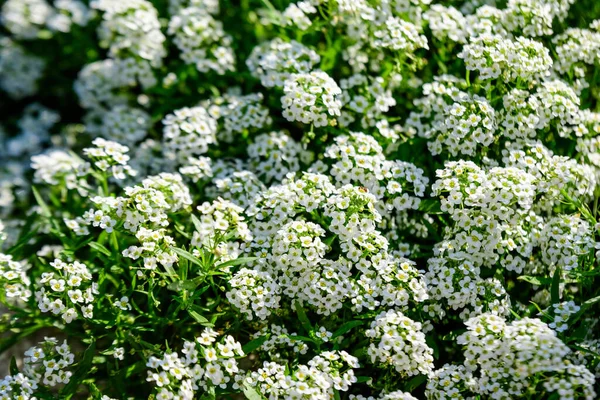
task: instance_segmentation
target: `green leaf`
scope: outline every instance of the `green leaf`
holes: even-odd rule
[[[299,301],[297,299],[294,304],[295,304],[296,311],[299,319],[306,332],[310,333],[311,331],[312,333],[312,326],[309,319],[308,318],[306,312]]]
[[[425,199],[420,201],[419,205],[418,210],[429,214],[440,214],[442,213],[441,208],[441,204],[440,200],[436,199]]]
[[[264,342],[268,339],[269,335],[265,335],[257,338],[245,344],[242,348],[245,354],[249,354],[260,347]]]
[[[204,264],[196,257],[187,251],[180,248],[175,247],[171,247],[171,248],[175,253],[193,263],[203,268],[204,268]]]
[[[552,279],[543,277],[539,277],[524,275],[517,277],[518,281],[519,280],[527,282],[537,286],[544,286],[550,284],[552,281]]]
[[[296,341],[300,341],[310,343],[316,343],[316,341],[310,337],[298,335],[285,335],[291,340]]]
[[[257,257],[242,257],[222,263],[216,266],[215,269],[222,269],[231,266],[235,266],[237,265],[249,263],[259,258]]]
[[[39,230],[39,225],[34,226],[30,228],[25,235],[22,235],[20,239],[11,247],[7,250],[7,254],[9,254],[14,255],[14,254],[19,248],[28,243],[30,239],[36,235],[38,230]]]
[[[588,308],[597,303],[600,302],[600,296],[596,296],[598,297],[591,298],[584,302],[580,305],[580,310],[572,316],[569,320],[569,325],[573,325],[586,313]]]
[[[51,212],[47,204],[43,199],[39,192],[35,186],[32,186],[31,188],[35,199],[42,211],[42,215],[46,217],[51,217]]]
[[[12,376],[17,375],[19,372],[16,361],[16,357],[15,359],[14,355],[11,359],[10,364],[9,371]]]
[[[349,321],[340,326],[337,330],[333,333],[331,338],[332,340],[348,332],[353,329],[353,328],[358,326],[364,324],[365,321],[353,320],[354,321]]]
[[[89,246],[98,252],[110,257],[112,254],[106,247],[99,243],[95,242],[91,242],[90,241]]]
[[[4,352],[10,348],[22,339],[34,333],[40,329],[46,326],[38,323],[38,325],[31,326],[20,331],[12,335],[8,338],[4,339],[0,341],[0,354],[4,353]]]
[[[210,327],[214,326],[210,321],[201,315],[196,311],[195,311],[190,308],[187,311],[192,318],[201,325],[206,327]]]
[[[137,363],[130,365],[125,371],[125,378],[129,378],[134,375],[145,370],[146,366],[144,362],[137,362]]]
[[[163,263],[163,266],[169,277],[175,281],[179,278],[176,272],[172,266],[173,265],[164,265]]]
[[[263,396],[252,387],[245,383],[244,387],[243,392],[245,396],[248,400],[263,400],[264,398]]]
[[[560,291],[561,271],[560,267],[557,267],[554,274],[552,279],[551,290],[551,298],[552,304],[556,304],[560,302]]]
[[[94,340],[90,345],[85,351],[82,359],[79,364],[77,369],[71,377],[69,383],[61,390],[61,394],[66,397],[74,394],[81,383],[89,372],[92,366],[92,361],[95,355],[96,345]]]
[[[202,231],[203,231],[202,225],[199,219],[193,214],[191,214],[191,219],[193,224],[197,231],[201,232]]]
[[[426,381],[426,377],[423,375],[419,375],[414,377],[406,383],[405,387],[405,391],[409,392],[409,393],[413,391],[418,387],[422,385]]]

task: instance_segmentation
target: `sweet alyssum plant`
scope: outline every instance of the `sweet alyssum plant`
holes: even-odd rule
[[[240,0],[1,0],[0,5],[0,295],[0,399],[352,399],[359,400],[426,399],[595,399],[600,375],[599,279],[600,117],[600,3],[592,0]]]

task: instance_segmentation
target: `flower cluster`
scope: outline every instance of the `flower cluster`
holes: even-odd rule
[[[322,127],[334,122],[336,117],[340,115],[340,111],[342,104],[339,98],[342,92],[336,82],[323,71],[313,71],[309,73],[303,73],[293,74],[285,81],[283,90],[285,94],[281,99],[283,110],[283,117],[290,121],[297,121],[307,124],[311,124],[317,127]]]
[[[177,400],[236,398],[331,400],[546,399],[559,400],[594,399],[600,377],[599,292],[600,228],[600,2],[589,0],[0,0],[0,333],[0,400],[90,397],[95,400],[130,398]],[[48,339],[21,355],[38,336],[60,331],[60,340]]]
[[[310,360],[305,364],[299,365],[288,374],[285,366],[274,362],[266,362],[256,371],[249,374],[244,381],[248,386],[255,388],[269,400],[284,398],[313,399],[325,399],[334,395],[335,391],[348,391],[349,388],[357,379],[352,368],[358,368],[359,364],[356,358],[344,351],[334,351],[330,352],[322,352]]]
[[[310,73],[315,65],[319,63],[320,57],[315,51],[307,47],[296,41],[286,42],[276,37],[274,40],[265,42],[254,48],[246,61],[248,68],[253,75],[261,80],[262,85],[266,87],[283,87],[286,80],[293,74],[303,74]]]
[[[249,132],[261,131],[267,128],[273,121],[268,109],[262,104],[264,97],[261,93],[255,93],[244,95],[238,95],[233,92],[222,97],[217,97],[201,103],[208,111],[210,116],[218,121],[219,140],[228,143],[234,142],[238,138],[245,135]]]
[[[595,243],[592,230],[587,221],[575,215],[557,216],[547,222],[542,230],[540,239],[542,250],[542,258],[549,267],[559,267],[567,271],[578,268],[578,258],[592,251]]]
[[[3,302],[7,302],[12,303],[18,301],[27,302],[32,294],[30,287],[31,282],[27,274],[27,267],[21,263],[14,261],[12,256],[0,253],[0,283],[2,286],[2,292],[0,292],[0,300]]]
[[[514,396],[530,388],[534,389],[539,385],[549,393],[557,391],[562,398],[579,398],[592,399],[596,396],[593,387],[594,377],[584,366],[570,364],[566,357],[570,350],[549,327],[539,320],[527,318],[510,323],[499,317],[488,314],[483,314],[466,322],[468,331],[458,338],[458,343],[465,347],[465,368],[477,374],[475,390],[480,395],[492,395],[497,398]]]
[[[228,300],[242,313],[246,315],[246,318],[252,320],[255,316],[259,319],[266,319],[275,309],[279,308],[280,298],[279,294],[281,290],[279,286],[271,277],[268,273],[245,268],[241,268],[229,282],[231,289],[227,293]]]
[[[163,135],[163,144],[165,153],[167,157],[183,161],[192,156],[206,153],[209,145],[216,143],[217,123],[202,106],[180,109],[166,116],[163,121],[164,128]]]
[[[554,319],[548,326],[553,329],[557,332],[565,332],[569,328],[568,321],[570,316],[578,312],[581,308],[572,301],[567,301],[569,302],[564,302],[553,305],[553,309]]]
[[[27,53],[23,48],[6,37],[0,37],[0,88],[10,96],[17,99],[32,95],[36,93],[38,89],[38,81],[42,76],[46,64],[44,60],[32,54]]]
[[[117,142],[130,147],[142,140],[146,137],[152,124],[150,115],[142,109],[121,104],[114,106],[103,115],[100,122],[96,127],[91,122],[88,127],[92,133],[108,140]]]
[[[31,157],[31,166],[34,171],[34,182],[52,185],[63,185],[70,190],[77,189],[81,195],[86,195],[90,188],[84,176],[89,170],[89,165],[79,158],[60,150],[55,150],[47,153]]]
[[[46,337],[38,345],[30,348],[24,352],[23,363],[23,372],[13,374],[5,376],[4,379],[0,379],[0,399],[35,399],[36,390],[41,386],[49,388],[62,384],[68,384],[74,372],[70,371],[75,360],[75,357],[66,341],[59,345],[58,340],[53,337]]]
[[[75,357],[66,341],[59,345],[58,340],[52,337],[46,337],[44,341],[24,352],[24,374],[38,382],[51,387],[61,383],[65,384],[69,382],[73,373],[67,369],[74,363]]]
[[[162,358],[151,356],[146,364],[148,371],[147,381],[156,386],[156,399],[172,399],[176,396],[182,399],[193,399],[195,393],[206,392],[209,388],[220,387],[224,388],[235,383],[232,379],[237,376],[239,369],[236,358],[244,356],[241,345],[230,336],[218,339],[219,334],[211,329],[206,329],[193,341],[184,341],[180,353],[176,352],[165,353]]]
[[[138,57],[154,66],[160,66],[166,53],[163,43],[166,39],[160,28],[157,11],[149,1],[143,0],[94,0],[91,5],[94,9],[100,10],[103,14],[103,20],[98,29],[100,44],[108,48],[110,56],[117,58]]]
[[[505,82],[510,82],[518,80],[529,81],[541,78],[548,75],[553,62],[549,54],[549,50],[540,43],[530,39],[520,37],[515,41],[496,35],[490,35],[484,34],[474,39],[464,47],[459,56],[464,60],[467,70],[479,72],[479,78],[483,80],[500,78]]]
[[[39,289],[35,291],[35,297],[39,308],[43,313],[50,312],[56,315],[61,315],[63,321],[68,324],[75,320],[81,315],[87,319],[93,318],[93,314],[95,298],[99,293],[98,288],[98,283],[94,281],[91,273],[86,265],[76,261],[68,263],[56,258],[50,265],[52,268],[52,272],[44,272],[40,280],[40,285]]]
[[[130,158],[126,153],[129,152],[129,148],[118,143],[100,138],[95,138],[92,143],[94,147],[84,149],[84,154],[92,161],[92,165],[98,169],[105,172],[110,169],[110,175],[118,180],[122,180],[129,176],[134,176],[138,173],[127,164]]]
[[[433,350],[426,344],[421,324],[410,319],[400,312],[391,310],[379,314],[372,323],[370,329],[365,332],[365,336],[375,342],[370,345],[367,351],[372,363],[381,363],[381,365],[393,367],[401,376],[409,376],[421,374],[428,375],[432,373],[433,367]]]
[[[232,39],[224,30],[221,22],[216,20],[201,7],[193,6],[179,10],[169,21],[168,33],[174,37],[174,43],[181,52],[181,58],[185,63],[194,65],[198,71],[203,72],[213,71],[220,74],[235,70],[235,55],[231,47]]]
[[[309,156],[302,148],[300,144],[284,132],[278,132],[274,131],[267,134],[262,134],[256,137],[253,143],[247,149],[249,160],[252,168],[258,176],[263,177],[265,181],[269,182],[274,181],[282,181],[285,176],[289,173],[299,171],[301,160],[306,160]]]

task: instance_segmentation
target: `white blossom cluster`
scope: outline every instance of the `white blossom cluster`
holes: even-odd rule
[[[145,88],[153,87],[157,82],[152,70],[148,64],[138,62],[133,58],[127,58],[125,59],[109,59],[98,61],[88,64],[82,68],[74,85],[75,92],[77,93],[81,106],[89,110],[102,112],[106,108],[111,108],[116,105],[127,104],[128,96],[121,90],[125,88],[132,88],[139,85]]]
[[[184,108],[176,110],[172,114],[168,114],[163,120],[164,129],[163,134],[163,146],[167,157],[175,159],[184,160],[192,156],[206,153],[209,145],[216,143],[216,139],[217,123],[202,106],[190,108]]]
[[[372,363],[380,363],[384,366],[390,366],[402,376],[409,376],[421,374],[428,375],[433,371],[433,351],[426,343],[421,324],[412,320],[399,312],[391,310],[377,316],[371,325],[371,329],[365,331],[365,336],[375,342],[370,345],[367,351]]]
[[[248,68],[253,75],[260,79],[263,86],[268,87],[283,87],[286,80],[293,74],[301,74],[310,73],[313,69],[320,61],[320,56],[313,50],[295,41],[285,42],[279,38],[275,38],[274,40],[265,42],[255,47],[246,61]]]
[[[75,360],[75,355],[71,352],[71,348],[67,343],[65,339],[61,345],[55,337],[45,337],[43,341],[25,351],[23,359],[23,371],[12,375],[8,375],[0,380],[0,398],[4,400],[13,399],[35,399],[35,393],[39,386],[44,386],[50,388],[62,384],[67,384],[73,374],[71,370]]]
[[[2,285],[2,295],[10,302],[16,302],[18,301],[27,302],[32,294],[30,287],[31,284],[30,279],[26,272],[28,267],[22,263],[13,260],[12,256],[4,254],[0,254],[0,282]]]
[[[334,395],[335,391],[347,391],[356,380],[353,369],[359,367],[357,358],[344,351],[329,351],[320,353],[305,364],[299,365],[287,374],[285,366],[274,362],[265,362],[261,368],[249,374],[244,381],[249,385],[258,389],[270,400],[283,398],[314,399],[324,400]]]
[[[29,53],[16,43],[7,37],[0,37],[0,88],[10,96],[17,99],[35,94],[38,90],[38,81],[43,74],[46,63],[43,59]]]
[[[579,311],[580,311],[581,307],[577,305],[572,301],[568,301],[552,305],[553,309],[554,319],[548,326],[553,329],[557,332],[564,332],[569,329],[568,321],[571,316]]]
[[[588,222],[575,215],[569,216],[557,216],[548,221],[541,233],[540,239],[542,250],[542,257],[544,261],[548,266],[559,267],[568,271],[579,267],[578,258],[593,250],[595,244],[593,231]]]
[[[600,6],[594,0],[270,0],[5,0],[0,7],[0,213],[0,330],[8,336],[0,351],[47,330],[60,330],[70,344],[49,337],[10,363],[0,354],[0,366],[10,373],[0,381],[0,400],[88,396],[93,399],[144,398],[170,400],[198,398],[408,400],[594,399],[600,376],[598,307],[600,133]]]
[[[31,157],[31,167],[34,171],[34,182],[52,185],[64,185],[71,190],[75,189],[82,195],[87,195],[89,191],[90,187],[84,177],[85,174],[89,172],[89,164],[78,158],[62,150],[54,150],[47,153]]]
[[[466,68],[470,71],[478,71],[480,79],[495,79],[501,77],[506,83],[517,80],[529,81],[549,75],[549,71],[552,66],[552,60],[549,54],[549,50],[537,41],[532,40],[521,37],[514,41],[495,35],[480,35],[465,46],[459,56],[464,59]]]
[[[210,116],[217,120],[220,131],[219,140],[229,143],[233,142],[241,135],[247,134],[250,131],[261,131],[271,125],[272,119],[268,109],[263,104],[264,97],[262,93],[254,93],[243,95],[239,95],[233,91],[221,97],[218,97],[201,103],[208,111]]]
[[[175,398],[190,400],[194,398],[196,393],[203,393],[211,387],[226,387],[236,382],[231,379],[236,377],[239,371],[237,359],[245,355],[240,344],[230,336],[226,336],[219,339],[219,334],[208,327],[193,341],[184,340],[181,354],[174,352],[165,353],[161,358],[152,355],[146,364],[148,376],[146,380],[156,387],[156,399],[171,399]]]
[[[108,140],[117,142],[124,145],[131,147],[145,138],[152,125],[151,117],[145,110],[135,107],[131,107],[124,104],[117,104],[101,116],[101,120],[96,127],[92,122],[87,124],[88,130],[95,135]]]
[[[235,71],[235,55],[231,46],[232,38],[224,31],[222,21],[216,20],[201,7],[191,6],[180,10],[169,21],[168,33],[174,37],[173,41],[181,52],[181,58],[185,63],[194,65],[200,72],[214,71],[218,74],[223,74],[229,71]]]
[[[118,180],[122,180],[129,176],[134,176],[138,173],[127,164],[130,158],[126,153],[129,152],[129,148],[118,143],[100,138],[95,138],[92,143],[94,147],[84,149],[83,152],[91,161],[92,165],[102,171],[108,171],[110,168],[110,175]]]
[[[51,271],[42,273],[39,289],[34,292],[38,307],[44,313],[49,312],[61,316],[63,321],[68,324],[82,316],[87,319],[91,319],[93,316],[95,297],[99,294],[98,283],[93,280],[93,277],[86,265],[77,261],[71,263],[67,263],[59,259],[55,259],[50,265],[52,269]]]
[[[398,258],[388,252],[388,242],[375,227],[382,217],[375,209],[376,198],[364,188],[348,184],[336,189],[325,175],[305,173],[300,179],[292,179],[277,187],[273,187],[258,197],[248,211],[257,222],[251,228],[254,238],[249,245],[249,252],[258,257],[256,269],[267,273],[277,284],[285,297],[304,302],[314,308],[319,314],[330,315],[349,301],[356,310],[375,309],[382,305],[405,307],[411,302],[423,302],[427,297],[422,275],[409,260]],[[332,234],[337,236],[342,254],[336,258],[330,258],[333,250],[324,241]],[[303,211],[322,214],[315,222],[293,218]],[[318,223],[324,218],[331,218],[331,223],[326,229]],[[355,274],[359,278],[355,280],[348,279]]]
[[[263,177],[266,182],[277,181],[282,181],[284,177],[291,172],[295,172],[300,170],[300,162],[309,158],[310,154],[303,150],[300,144],[284,132],[273,131],[268,133],[258,135],[255,139],[253,143],[249,145],[247,151],[251,167],[259,177]]]
[[[373,126],[377,126],[384,137],[389,137],[396,138],[393,132],[388,132],[390,130],[386,119],[382,116],[397,104],[392,94],[392,87],[385,87],[386,83],[384,79],[380,77],[372,78],[362,74],[355,74],[347,79],[340,80],[342,110],[339,120],[340,126],[347,126],[359,118],[363,129],[367,129]]]
[[[138,57],[156,67],[161,65],[166,53],[163,43],[166,39],[160,28],[157,11],[149,1],[143,0],[95,0],[91,3],[91,7],[102,12],[102,22],[98,28],[98,35],[102,46],[108,48],[111,57],[125,59],[129,57]]]
[[[339,98],[342,92],[336,82],[323,71],[313,71],[309,73],[304,73],[292,74],[284,83],[284,95],[281,99],[283,110],[283,117],[290,121],[297,121],[307,124],[311,124],[316,127],[322,127],[327,125],[340,115],[340,111],[342,104]]]
[[[576,398],[592,399],[596,396],[593,387],[594,377],[583,365],[574,365],[566,358],[570,350],[547,325],[537,319],[526,318],[510,323],[499,317],[488,314],[483,314],[467,321],[468,331],[458,338],[458,343],[465,347],[465,367],[473,373],[476,380],[475,391],[482,395],[488,395],[494,398],[505,398],[516,395],[540,384],[548,393],[557,392],[563,398]]]

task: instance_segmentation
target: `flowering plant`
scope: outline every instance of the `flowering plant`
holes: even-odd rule
[[[600,2],[591,0],[0,0],[0,379],[1,399],[295,399],[416,400],[595,399],[600,390]]]

